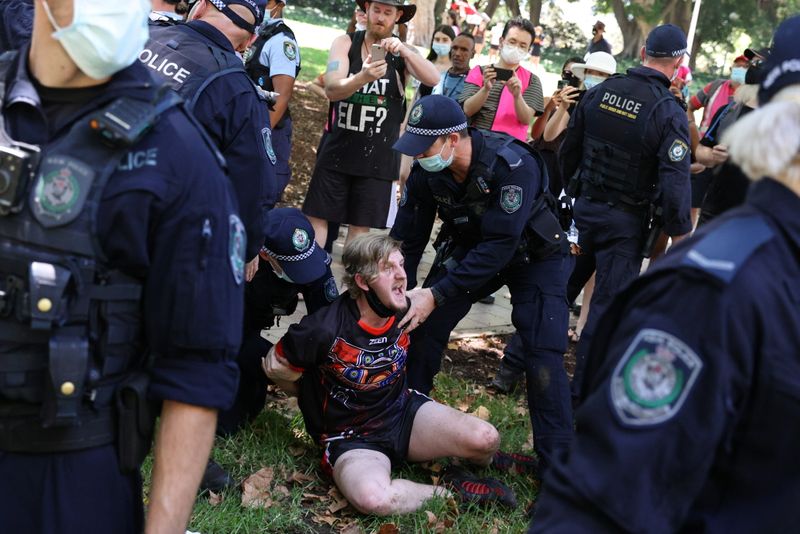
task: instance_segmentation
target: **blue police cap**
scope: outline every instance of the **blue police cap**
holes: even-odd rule
[[[655,58],[680,57],[687,53],[687,39],[683,30],[677,26],[670,24],[666,24],[655,27],[649,34],[646,39],[645,50],[646,55]]]
[[[405,132],[393,146],[394,150],[413,157],[423,153],[435,142],[438,137],[463,130],[467,127],[467,120],[463,111],[456,101],[442,95],[431,95],[422,98],[414,105],[410,113]]]
[[[277,208],[270,210],[267,214],[265,244],[261,251],[277,260],[286,275],[298,284],[307,284],[322,277],[326,272],[327,253],[316,244],[314,230],[307,218],[296,208]]]
[[[800,83],[800,14],[785,20],[779,25],[774,35],[772,48],[768,59],[763,63],[762,68],[764,73],[761,83],[758,97],[761,104],[765,104],[781,90],[787,86]]]
[[[209,0],[209,2],[225,15],[237,26],[250,32],[255,34],[264,17],[267,0]],[[255,24],[250,24],[228,7],[232,4],[238,4],[246,7],[253,15],[255,19]]]

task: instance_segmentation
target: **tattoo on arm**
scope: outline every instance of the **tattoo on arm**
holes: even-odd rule
[[[327,68],[327,72],[337,71],[340,65],[340,61],[336,60],[337,61],[332,61],[328,63]]]

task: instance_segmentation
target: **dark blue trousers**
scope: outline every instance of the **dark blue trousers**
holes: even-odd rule
[[[292,142],[293,124],[291,119],[287,118],[283,123],[281,128],[272,130],[272,143],[276,158],[275,170],[278,194],[276,198],[281,199],[282,194],[291,179],[291,172],[289,164]]]
[[[122,475],[118,466],[117,455],[113,444],[80,451],[55,454],[21,454],[0,452],[0,533],[44,534],[101,533],[140,534],[144,527],[144,516],[140,474]]]
[[[578,398],[586,365],[586,357],[599,317],[605,312],[615,295],[638,276],[642,265],[642,249],[645,241],[644,226],[644,215],[621,210],[606,203],[579,198],[574,205],[574,219],[579,232],[579,244],[584,254],[590,257],[594,257],[596,270],[595,288],[590,304],[590,310],[576,351],[576,368],[573,380],[573,395]]]
[[[524,347],[528,402],[534,437],[535,448],[543,465],[547,465],[553,455],[565,450],[571,441],[573,423],[568,380],[563,363],[569,314],[566,296],[566,284],[574,262],[570,255],[554,255],[533,263],[518,263],[507,267],[481,289],[471,294],[454,297],[435,309],[424,323],[412,332],[408,363],[409,386],[427,394],[433,386],[433,378],[440,369],[442,354],[452,330],[467,313],[474,301],[495,291],[505,284],[509,287],[512,297],[512,321]],[[425,287],[432,285],[438,278],[425,281]]]

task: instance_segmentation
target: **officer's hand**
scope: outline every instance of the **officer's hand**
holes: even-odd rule
[[[396,56],[400,55],[404,48],[402,41],[396,37],[390,37],[382,40],[380,44],[386,51]]]
[[[408,310],[405,315],[399,323],[398,327],[402,328],[406,325],[406,332],[410,332],[426,320],[435,307],[435,303],[432,292],[428,287],[423,289],[417,288],[406,293],[411,302]]]
[[[487,91],[491,91],[494,81],[497,76],[497,74],[494,68],[490,66],[488,66],[483,69],[483,87],[485,87]]]
[[[514,73],[509,79],[506,83],[506,86],[513,96],[516,98],[520,96],[522,92],[521,82],[519,78]]]
[[[362,65],[362,69],[361,71],[368,81],[373,81],[383,77],[387,71],[387,64],[385,60],[380,60],[373,63],[371,54],[369,54]]]
[[[254,277],[258,270],[259,266],[259,257],[257,254],[254,259],[247,263],[245,267],[245,278],[246,282],[250,282]]]

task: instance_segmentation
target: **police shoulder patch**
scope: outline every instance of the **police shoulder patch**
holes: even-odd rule
[[[82,211],[95,177],[95,173],[89,165],[72,157],[63,155],[48,155],[41,163],[37,179],[33,189],[33,213],[38,222],[47,228],[65,225],[75,220]]]
[[[332,302],[338,298],[339,294],[335,278],[332,276],[324,283],[324,290],[326,299],[330,302]]]
[[[229,259],[232,272],[237,285],[241,285],[244,280],[245,257],[246,241],[246,233],[243,223],[237,215],[231,214],[229,217]]]
[[[273,146],[271,139],[271,130],[268,126],[262,129],[262,138],[264,145],[265,151],[270,161],[275,166],[277,159]]]
[[[500,195],[500,206],[506,213],[511,214],[515,213],[521,206],[523,201],[523,191],[521,187],[516,185],[506,185],[501,188]]]
[[[614,370],[610,386],[611,401],[615,411],[622,423],[633,426],[644,426],[653,425],[667,421],[678,412],[689,394],[703,366],[702,361],[691,348],[675,336],[661,330],[653,329],[643,329],[637,335]]]
[[[294,43],[289,40],[283,41],[283,51],[285,56],[291,61],[296,60],[297,56],[297,49]]]
[[[399,202],[399,206],[402,207],[407,203],[407,184],[404,184]]]
[[[419,123],[422,118],[423,114],[423,109],[422,105],[418,104],[411,110],[410,116],[409,114],[408,124],[415,125]]]
[[[679,139],[675,139],[668,151],[668,155],[670,160],[674,162],[678,162],[683,160],[689,151],[688,145],[683,141]]]

